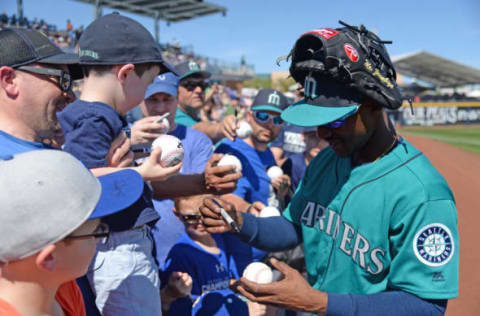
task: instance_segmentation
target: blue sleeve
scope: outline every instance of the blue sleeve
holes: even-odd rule
[[[385,292],[367,295],[343,294],[336,294],[328,293],[328,304],[325,316],[360,316],[364,315],[373,316],[381,316],[385,315],[396,316],[406,315],[410,316],[439,315],[444,315],[447,304],[447,300],[425,300],[407,292],[399,291],[393,291],[391,292]]]
[[[197,137],[196,148],[199,149],[195,152],[195,156],[192,163],[192,173],[203,173],[208,161],[211,157],[213,153],[213,144],[211,140],[207,136],[200,132],[193,130],[199,134],[199,137]]]
[[[65,143],[63,150],[71,154],[78,159],[88,168],[107,167],[106,157],[114,138],[120,133],[121,129],[116,131],[118,128],[111,126],[107,120],[101,116],[92,116],[78,121],[76,126],[70,131],[65,133]]]
[[[301,242],[301,234],[298,228],[291,222],[286,219],[282,216],[278,216],[265,218],[259,218],[247,213],[243,213],[243,222],[239,236],[242,240],[255,247],[269,252],[286,250],[294,247]],[[277,234],[280,230],[283,234]],[[276,236],[276,238],[271,238],[271,236]]]
[[[161,284],[161,288],[163,288],[168,284],[168,280],[172,272],[184,272],[189,273],[192,278],[194,277],[188,266],[185,261],[188,261],[188,257],[185,253],[184,247],[177,245],[173,246],[167,257],[163,266],[159,271]]]

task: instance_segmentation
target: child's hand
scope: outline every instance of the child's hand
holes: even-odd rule
[[[142,176],[145,181],[162,181],[167,179],[172,176],[177,174],[180,170],[183,163],[180,163],[172,167],[162,167],[160,163],[161,151],[161,147],[156,147],[151,153],[148,159],[142,164],[135,168]]]
[[[168,282],[168,291],[169,295],[173,298],[180,298],[190,296],[193,284],[193,280],[189,274],[184,272],[173,272],[170,276]]]

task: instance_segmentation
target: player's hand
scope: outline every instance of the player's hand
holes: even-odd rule
[[[242,176],[242,172],[234,172],[235,166],[233,165],[217,166],[218,161],[223,157],[223,154],[213,154],[207,163],[204,173],[205,185],[206,189],[213,194],[221,195],[233,192],[236,188],[237,182]]]
[[[237,121],[234,115],[227,115],[220,124],[221,124],[221,130],[225,137],[226,137],[232,141],[234,141],[235,137],[237,136],[236,131],[239,126]]]
[[[291,180],[289,176],[285,174],[284,174],[280,176],[271,181],[272,186],[273,186],[276,191],[278,196],[283,197],[287,195],[291,184]]]
[[[145,143],[152,142],[161,135],[160,131],[166,127],[162,124],[157,122],[162,116],[151,116],[139,120],[135,122],[131,129],[131,144],[135,145]]]
[[[212,198],[204,198],[203,205],[199,208],[202,215],[202,222],[208,232],[213,233],[218,233],[233,232],[232,228],[220,214],[220,207],[214,202]],[[215,199],[227,212],[238,225],[240,228],[243,221],[241,213],[236,211],[233,205],[218,197],[215,197]]]
[[[163,181],[174,175],[178,174],[182,166],[183,162],[180,163],[172,167],[162,167],[160,163],[161,151],[162,153],[161,147],[155,147],[148,158],[139,166],[135,168],[142,176],[145,181]]]
[[[192,278],[188,273],[182,272],[173,272],[170,276],[168,280],[167,290],[168,296],[175,299],[190,296],[193,284]]]
[[[108,153],[106,157],[107,166],[112,167],[123,168],[127,167],[132,166],[134,157],[133,153],[130,149],[130,141],[127,136],[125,132],[122,131],[113,141]]]
[[[260,215],[262,208],[263,210],[266,206],[265,204],[259,201],[257,201],[250,205],[252,206],[248,208],[248,213],[249,213],[257,217]]]
[[[327,305],[328,297],[326,293],[313,289],[299,272],[286,264],[271,257],[270,261],[274,268],[281,272],[283,276],[279,281],[266,284],[261,284],[250,281],[243,277],[239,281],[231,280],[230,287],[244,296],[251,301],[275,306],[291,310],[304,311],[320,315],[324,315]]]

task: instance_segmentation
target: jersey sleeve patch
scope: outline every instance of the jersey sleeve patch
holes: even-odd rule
[[[442,266],[449,262],[452,258],[455,250],[454,240],[450,229],[446,226],[440,223],[432,223],[419,229],[413,240],[413,250],[418,260],[424,264],[433,267],[437,267]]]

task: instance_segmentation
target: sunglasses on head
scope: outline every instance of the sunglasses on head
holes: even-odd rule
[[[202,215],[200,214],[189,214],[183,215],[185,214],[180,214],[180,216],[182,219],[182,221],[188,224],[196,224],[201,221]]]
[[[63,92],[68,92],[71,88],[72,84],[72,80],[70,75],[71,74],[60,69],[50,68],[43,68],[28,66],[21,66],[16,68],[16,69],[27,72],[42,75],[53,77],[57,77],[57,83],[60,88]]]
[[[180,84],[180,85],[189,91],[191,91],[195,90],[196,87],[200,87],[203,92],[208,86],[208,83],[204,80],[203,79],[199,79],[195,80],[196,79],[189,79],[191,80],[186,80]]]
[[[334,129],[342,127],[344,125],[345,125],[347,119],[351,116],[355,114],[358,110],[359,106],[356,106],[355,109],[354,109],[346,114],[340,118],[336,120],[323,125],[321,126],[326,127],[332,129]]]
[[[283,122],[282,118],[278,115],[273,115],[269,113],[265,112],[256,111],[255,113],[254,111],[254,117],[256,121],[262,123],[266,123],[272,119],[273,119],[273,124],[278,126],[283,124]]]

